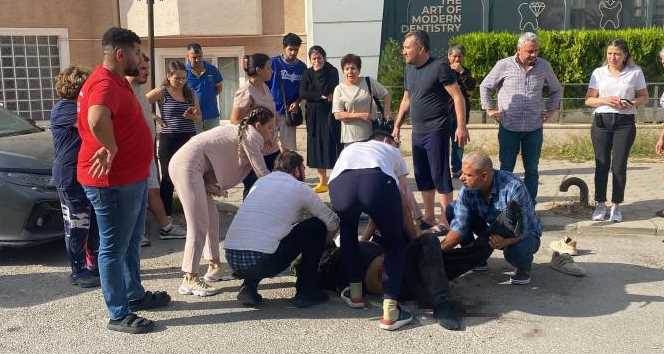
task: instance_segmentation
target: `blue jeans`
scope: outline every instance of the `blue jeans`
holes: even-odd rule
[[[503,237],[514,237],[516,232],[517,224],[523,224],[517,211],[509,208],[519,208],[514,206],[508,206],[508,208],[500,212],[495,221],[491,222],[482,218],[477,212],[471,212],[470,220],[471,224],[468,228],[468,234],[461,235],[461,247],[473,244],[485,244],[491,234],[496,234]],[[520,241],[502,250],[506,261],[519,270],[530,271],[534,255],[538,250],[540,246],[540,239],[536,237],[525,237]],[[451,223],[455,217],[454,212],[454,203],[446,209],[447,220]]]
[[[535,205],[538,189],[538,178],[539,180],[538,168],[543,140],[543,131],[541,128],[530,132],[515,132],[506,129],[501,125],[498,132],[500,169],[509,172],[513,172],[519,152],[521,151],[525,174],[524,183]]]
[[[454,173],[461,171],[462,166],[462,162],[464,150],[455,140],[455,133],[457,128],[457,124],[456,119],[450,119],[450,132],[451,148],[450,152],[451,166],[451,172]]]
[[[538,250],[540,246],[540,239],[535,237],[526,237],[517,243],[503,249],[504,257],[506,261],[519,270],[530,272],[534,255]]]
[[[87,196],[94,208],[99,229],[100,240],[98,262],[102,292],[111,319],[115,320],[123,318],[131,312],[128,306],[128,301],[142,299],[145,292],[140,279],[140,241],[144,231],[145,215],[147,196],[147,184],[145,180],[132,184],[106,188],[84,187]]]

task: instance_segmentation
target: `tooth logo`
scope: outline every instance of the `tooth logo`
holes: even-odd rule
[[[616,29],[620,28],[620,16],[623,6],[622,1],[618,0],[600,0],[599,5],[599,11],[601,15],[600,22],[599,26],[603,29]]]
[[[526,2],[519,4],[517,10],[520,16],[520,22],[519,27],[521,31],[535,31],[539,29],[539,18],[546,6],[545,2],[538,1],[534,1],[529,3]]]

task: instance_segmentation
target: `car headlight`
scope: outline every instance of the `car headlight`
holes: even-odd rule
[[[52,177],[49,175],[33,174],[29,173],[7,172],[0,171],[0,179],[12,184],[24,186],[28,187],[41,188],[47,189],[52,188],[51,179]]]

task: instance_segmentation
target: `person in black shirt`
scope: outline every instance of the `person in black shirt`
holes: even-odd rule
[[[410,111],[410,119],[412,126],[412,153],[417,187],[422,193],[425,208],[424,217],[419,226],[424,229],[435,225],[434,208],[435,191],[440,193],[441,214],[439,227],[447,229],[446,209],[452,201],[452,184],[449,157],[450,122],[456,115],[457,127],[454,134],[454,140],[462,147],[470,140],[466,126],[466,112],[464,96],[457,82],[456,74],[444,60],[436,59],[430,55],[428,34],[422,31],[406,33],[403,45],[403,54],[407,65],[405,77],[405,89],[392,135],[398,140],[400,136],[400,127],[406,113]],[[450,105],[451,100],[455,105]]]
[[[451,68],[457,74],[457,83],[459,84],[465,100],[466,116],[466,123],[468,123],[469,119],[471,105],[470,96],[471,91],[475,90],[476,81],[472,76],[471,71],[467,68],[463,66],[463,62],[465,54],[465,48],[461,45],[453,45],[448,50],[448,62]],[[463,155],[463,148],[457,143],[452,135],[451,156],[451,169],[453,178],[459,178],[461,171]],[[456,120],[452,119],[450,122],[450,130],[451,134],[456,131]],[[453,101],[449,103],[453,106]]]

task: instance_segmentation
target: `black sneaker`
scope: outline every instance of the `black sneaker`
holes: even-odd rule
[[[531,279],[530,274],[528,271],[522,270],[517,270],[514,275],[510,276],[510,283],[514,285],[525,285],[530,283]]]
[[[76,285],[82,288],[94,288],[100,286],[100,281],[99,277],[94,275],[91,271],[86,269],[71,276],[71,281],[72,285]]]
[[[257,307],[261,305],[263,301],[262,296],[258,292],[256,287],[248,285],[247,286],[245,282],[242,286],[237,296],[237,300],[244,306],[251,307]]]
[[[456,331],[461,329],[461,319],[457,316],[456,312],[450,303],[446,301],[445,303],[440,304],[434,308],[434,316],[438,321],[439,325],[444,328],[449,330]]]
[[[326,302],[329,300],[329,296],[325,293],[321,291],[299,294],[294,297],[290,299],[291,304],[298,308],[305,308],[321,304]]]

